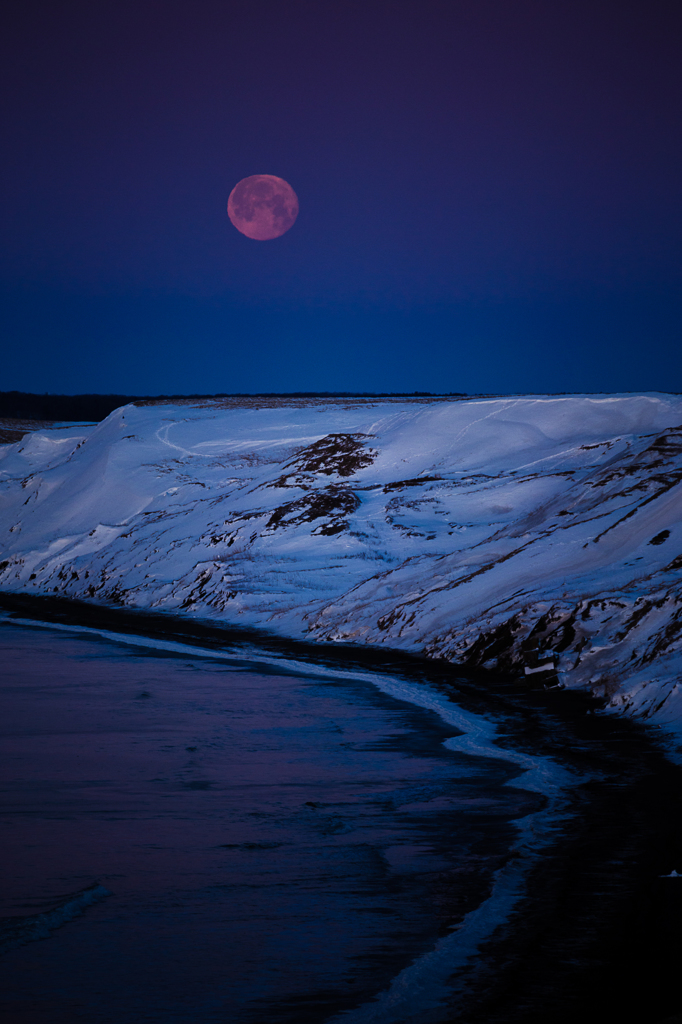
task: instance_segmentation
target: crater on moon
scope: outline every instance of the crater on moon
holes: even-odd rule
[[[295,223],[299,209],[298,200],[294,191],[286,181],[276,176],[259,174],[243,178],[233,189],[228,198],[227,211],[231,222],[242,233],[253,240],[268,240],[281,236]]]

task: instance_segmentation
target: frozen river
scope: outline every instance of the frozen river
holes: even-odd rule
[[[410,702],[412,683],[387,693],[361,677],[281,661],[220,657],[192,649],[147,646],[89,632],[24,624],[5,615],[0,621],[2,769],[0,804],[4,866],[1,899],[6,938],[17,934],[17,918],[25,919],[28,937],[37,914],[59,923],[59,909],[96,883],[98,900],[42,940],[24,943],[3,956],[2,1004],[8,1021],[24,1024],[176,1022],[229,1022],[283,1024],[357,1018],[402,970],[425,956],[490,895],[492,874],[503,865],[520,832],[513,822],[543,807],[544,796],[508,784],[520,774],[519,766],[496,757],[476,756],[443,744],[459,731],[435,711]],[[445,1010],[431,1007],[420,1019],[444,1019]]]

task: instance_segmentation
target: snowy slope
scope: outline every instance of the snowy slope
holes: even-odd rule
[[[659,394],[456,400],[227,400],[199,403],[133,405],[117,410],[96,427],[62,427],[34,432],[17,443],[0,446],[0,590],[51,594],[131,607],[162,610],[269,629],[284,635],[385,645],[469,665],[509,669],[543,678],[555,670],[566,686],[588,687],[610,699],[613,707],[682,729],[681,647],[682,643],[682,397]]]

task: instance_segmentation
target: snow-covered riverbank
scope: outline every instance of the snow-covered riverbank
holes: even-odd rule
[[[465,400],[239,400],[123,407],[98,425],[41,429],[0,448],[0,590],[162,611],[263,628],[294,638],[379,645],[446,659],[466,666],[508,670],[583,688],[605,696],[614,709],[682,730],[681,645],[682,623],[682,397],[660,394],[639,395],[518,397]]]

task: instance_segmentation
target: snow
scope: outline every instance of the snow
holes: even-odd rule
[[[0,446],[0,588],[13,593],[47,594],[253,626],[314,641],[382,645],[450,661],[590,690],[605,698],[612,711],[636,716],[679,733],[682,729],[681,645],[682,641],[682,398],[664,393],[431,400],[222,400],[125,406],[98,425],[59,426],[34,432],[13,444]]]

